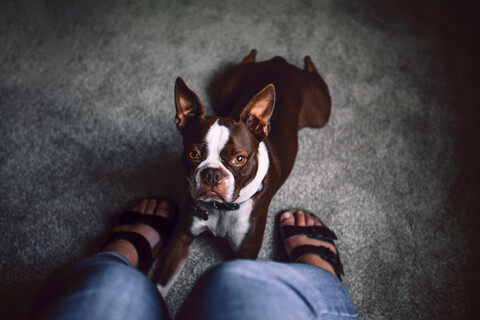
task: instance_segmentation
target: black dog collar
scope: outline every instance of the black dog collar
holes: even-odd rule
[[[209,201],[198,201],[202,204],[205,204],[215,209],[223,211],[234,211],[239,209],[241,205],[259,193],[263,188],[263,183],[261,183],[260,187],[254,195],[248,199],[244,201],[239,203],[235,203],[221,202],[213,200]],[[205,221],[208,220],[209,214],[208,210],[203,209],[200,204],[197,203],[190,206],[191,212],[193,215],[198,217]],[[191,201],[193,202],[193,198]]]

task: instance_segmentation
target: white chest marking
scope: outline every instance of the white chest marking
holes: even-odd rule
[[[192,234],[196,236],[204,231],[209,230],[216,236],[227,238],[234,250],[238,250],[250,226],[250,217],[253,205],[253,200],[251,199],[242,204],[238,210],[232,211],[222,211],[208,207],[204,207],[209,213],[209,217],[207,221],[201,219],[197,217],[194,217],[191,229]]]

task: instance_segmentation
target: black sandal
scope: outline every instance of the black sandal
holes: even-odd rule
[[[322,226],[299,226],[293,225],[280,227],[280,232],[283,245],[289,239],[297,236],[304,235],[310,238],[325,241],[335,246],[334,241],[338,239],[334,232],[327,227],[313,214],[307,210],[299,209],[291,209],[286,211],[294,212],[300,210],[322,224]],[[291,262],[298,262],[304,255],[315,254],[319,256],[324,260],[331,265],[334,270],[337,277],[341,280],[341,276],[344,274],[343,266],[337,249],[337,255],[327,247],[320,245],[302,245],[293,249],[287,256]]]
[[[172,231],[174,222],[172,221],[177,215],[177,207],[174,202],[170,201],[169,202],[173,209],[173,215],[171,218],[150,214],[144,214],[134,211],[125,211],[120,217],[118,226],[125,225],[129,225],[138,223],[142,223],[150,226],[158,232],[163,242],[169,237]],[[146,238],[136,232],[130,231],[117,231],[112,234],[102,247],[102,249],[114,241],[122,239],[131,243],[136,249],[138,256],[138,264],[137,269],[143,273],[147,273],[153,263],[152,249]],[[159,199],[157,205],[158,206],[161,201],[167,201],[169,200]],[[158,207],[155,207],[154,211],[156,211]]]

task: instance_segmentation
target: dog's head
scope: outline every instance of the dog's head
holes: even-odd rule
[[[270,119],[273,112],[275,101],[275,90],[272,84],[267,86],[250,100],[241,113],[239,122],[230,118],[212,117],[205,116],[205,110],[197,95],[187,87],[183,79],[178,78],[175,85],[176,123],[177,128],[182,135],[184,148],[182,156],[190,186],[190,194],[195,201],[207,201],[212,200],[229,203],[245,201],[258,191],[268,170],[269,162],[267,150],[263,141],[267,136],[270,130]]]

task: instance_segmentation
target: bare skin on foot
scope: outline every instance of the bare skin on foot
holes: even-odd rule
[[[310,215],[300,210],[294,211],[296,212],[287,211],[282,214],[280,220],[280,226],[296,225],[297,226],[322,226],[323,224]],[[285,249],[288,254],[295,248],[302,245],[307,245],[324,246],[330,249],[333,253],[338,254],[335,246],[325,241],[309,238],[303,235],[299,235],[289,239],[284,243]],[[324,260],[320,256],[313,254],[302,256],[299,262],[314,265],[324,269],[335,275],[335,272],[331,265]]]
[[[143,199],[139,204],[132,208],[132,210],[143,214],[152,215],[159,215],[171,219],[172,211],[170,203],[166,201],[159,201],[155,199]],[[118,226],[114,231],[129,231],[138,233],[147,239],[152,249],[163,244],[163,241],[157,231],[150,226],[142,223],[135,224]],[[125,256],[133,266],[137,267],[138,263],[138,255],[134,246],[128,241],[121,239],[119,239],[107,245],[102,251],[111,251],[119,253]]]

